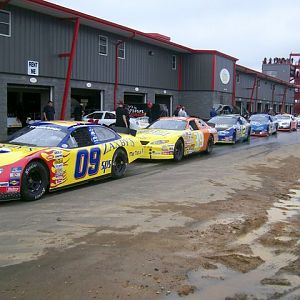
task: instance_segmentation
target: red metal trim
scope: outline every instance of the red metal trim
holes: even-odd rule
[[[195,54],[208,54],[220,56],[236,62],[237,61],[239,60],[236,58],[221,52],[216,50],[192,50],[192,53]]]
[[[214,53],[212,56],[212,74],[211,89],[213,92],[215,89],[215,84],[216,68],[216,56]]]
[[[62,53],[58,55],[60,58],[70,57],[71,53]]]
[[[75,55],[77,42],[80,24],[80,20],[81,19],[77,18],[75,24],[75,26],[73,36],[71,49],[69,58],[67,74],[65,83],[65,87],[64,92],[62,104],[60,118],[62,120],[64,120],[65,116],[66,109],[69,92],[71,78],[73,63]]]
[[[179,56],[178,71],[178,91],[181,91],[182,89],[182,63],[183,59],[182,56]]]
[[[0,4],[0,10],[2,10],[6,7],[5,6],[9,4],[10,0],[7,0],[1,3]]]
[[[252,106],[254,95],[255,88],[257,84],[257,76],[255,76],[254,82],[252,88],[250,99],[250,114],[252,111]]]
[[[114,106],[114,110],[116,110],[117,106],[117,101],[116,96],[117,98],[117,92],[119,81],[119,64],[118,53],[118,49],[119,45],[125,42],[134,38],[136,34],[133,32],[131,37],[128,38],[123,40],[118,41],[115,46],[115,77],[114,92],[113,96]]]
[[[285,86],[285,88],[282,99],[281,105],[281,109],[280,113],[284,113],[285,111],[286,93],[287,95],[287,86]]]
[[[232,106],[235,106],[236,104],[236,98],[235,100],[236,96],[236,63],[234,63],[233,68],[233,77],[232,92]]]

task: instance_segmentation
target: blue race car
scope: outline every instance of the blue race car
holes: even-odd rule
[[[210,119],[207,123],[215,127],[218,133],[218,143],[230,143],[234,144],[238,141],[245,141],[250,139],[250,125],[245,118],[239,115],[229,114],[231,115],[222,115],[216,116]]]
[[[251,135],[256,136],[268,136],[274,133],[277,133],[278,124],[275,119],[271,116],[267,114],[255,114],[250,117],[251,133]]]

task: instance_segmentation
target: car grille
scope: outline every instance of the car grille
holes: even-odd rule
[[[142,146],[143,145],[146,145],[150,142],[148,141],[141,141]]]

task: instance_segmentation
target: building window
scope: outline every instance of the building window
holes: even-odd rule
[[[236,83],[240,83],[240,74],[236,74]]]
[[[99,35],[99,54],[102,55],[108,55],[108,38],[105,36]]]
[[[257,80],[257,87],[260,87],[260,80]]]
[[[0,35],[10,37],[11,35],[11,13],[7,11],[1,10],[0,11]]]
[[[125,42],[118,41],[118,42],[122,42],[118,45],[118,58],[123,59],[125,59]]]
[[[172,70],[176,70],[177,66],[177,59],[176,55],[173,55],[172,58]]]

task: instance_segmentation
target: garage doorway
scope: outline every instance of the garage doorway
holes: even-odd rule
[[[95,111],[98,111],[103,109],[103,91],[99,90],[83,89],[72,88],[71,91],[71,118],[75,117],[74,116],[74,111],[77,106],[81,104],[82,104],[84,115],[91,113]]]
[[[8,134],[10,134],[22,127],[26,126],[26,122],[29,118],[33,121],[40,121],[42,118],[42,108],[46,105],[50,98],[50,87],[37,87],[18,85],[11,85],[9,84],[7,88],[7,122]]]
[[[146,103],[146,101],[145,94],[135,93],[124,93],[124,103],[128,105],[133,104],[141,104]]]
[[[167,110],[167,114],[169,117],[172,113],[173,108],[172,107],[172,96],[167,95],[163,95],[157,94],[155,96],[155,104],[160,104],[158,105],[162,106],[162,109]]]

